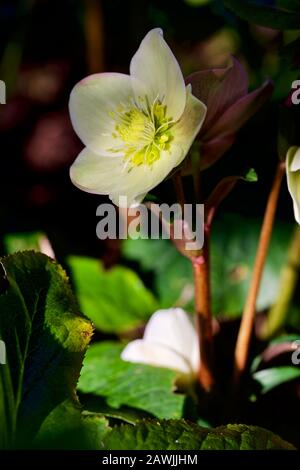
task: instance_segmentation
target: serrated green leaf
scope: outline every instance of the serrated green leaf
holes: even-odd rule
[[[96,328],[104,332],[111,333],[121,333],[138,327],[148,319],[154,312],[157,308],[157,303],[152,294],[144,285],[136,273],[129,269],[122,266],[117,266],[106,272],[98,260],[91,258],[73,256],[68,258],[68,263],[71,269],[72,277],[80,304],[82,310],[94,323]]]
[[[123,406],[117,409],[112,407],[108,405],[104,397],[93,395],[80,394],[81,401],[85,409],[87,409],[91,412],[103,415],[107,418],[111,419],[118,420],[125,423],[134,424],[142,419],[148,418],[152,418],[152,415],[142,410],[138,410],[130,407]]]
[[[221,314],[234,317],[239,316],[243,308],[247,293],[256,252],[261,226],[261,221],[230,215],[215,221],[212,232],[211,251],[211,270],[213,311],[216,315]],[[154,272],[154,289],[163,307],[178,306],[193,310],[193,275],[190,261],[179,254],[170,241],[166,240],[126,240],[123,245],[123,251],[126,258],[140,262],[142,270]],[[280,222],[274,229],[268,254],[258,301],[258,311],[269,307],[277,297],[279,281],[278,273],[285,261],[286,251],[294,227]]]
[[[107,450],[220,450],[252,450],[281,449],[294,450],[293,446],[271,432],[259,427],[237,424],[223,426],[213,429],[203,428],[195,424],[180,420],[158,421],[151,420],[147,421],[146,420],[134,426],[124,425],[114,428],[104,439],[104,445]]]
[[[277,367],[261,370],[253,374],[253,379],[259,383],[261,387],[260,393],[263,394],[267,393],[274,388],[284,383],[300,378],[300,368],[289,366],[280,366],[282,367]]]
[[[53,410],[43,423],[33,443],[33,447],[37,449],[64,449],[87,450],[99,450],[103,448],[103,439],[106,433],[110,431],[108,420],[102,414],[83,411],[80,406],[76,406],[72,401],[65,401]]]
[[[174,385],[177,374],[175,371],[139,364],[135,364],[123,361],[120,356],[123,347],[120,343],[112,342],[103,342],[91,346],[86,355],[78,386],[78,390],[83,393],[92,394],[105,397],[109,406],[116,409],[124,405],[143,410],[151,414],[160,418],[170,417],[171,418],[178,418],[182,416],[185,396],[174,392],[176,387]]]
[[[294,11],[289,11],[288,8],[276,8],[272,6],[263,5],[257,1],[249,0],[224,0],[225,7],[227,7],[244,20],[257,24],[279,30],[299,29],[300,19],[300,14]]]
[[[16,442],[21,445],[31,440],[48,414],[62,402],[68,399],[76,401],[75,390],[85,351],[92,334],[92,324],[79,313],[77,305],[70,288],[66,274],[58,264],[44,255],[32,252],[23,252],[0,259],[6,274],[7,286],[0,296],[0,339],[6,343],[7,363],[0,367],[0,447],[14,446]]]

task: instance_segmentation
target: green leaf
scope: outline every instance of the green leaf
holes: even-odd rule
[[[123,347],[120,343],[112,342],[103,342],[91,346],[87,353],[78,386],[80,392],[106,397],[107,404],[111,407],[117,409],[124,405],[143,410],[151,414],[160,418],[178,418],[182,416],[185,396],[174,392],[175,388],[174,384],[177,374],[175,371],[139,364],[135,364],[123,361],[120,357]]]
[[[112,407],[108,405],[104,397],[93,395],[80,394],[79,396],[84,407],[86,409],[97,414],[101,414],[107,418],[112,419],[131,424],[135,424],[136,422],[146,418],[150,418],[153,416],[145,411],[123,406],[117,409]]]
[[[259,427],[237,424],[223,426],[213,429],[204,428],[182,420],[178,420],[160,421],[150,420],[141,422],[135,426],[123,425],[114,428],[104,439],[105,448],[109,450],[222,450],[252,450],[283,449],[294,450],[293,446],[271,432]]]
[[[4,246],[6,253],[10,254],[21,251],[29,250],[33,250],[39,252],[41,251],[41,245],[43,241],[48,239],[45,234],[41,232],[25,232],[23,233],[19,233],[9,234],[5,235],[3,240]]]
[[[253,378],[260,384],[261,388],[260,393],[264,394],[267,393],[274,388],[284,383],[300,378],[300,369],[296,367],[288,366],[280,366],[282,367],[277,367],[261,370],[253,374]]]
[[[286,335],[282,335],[276,338],[275,338],[269,342],[269,345],[275,345],[288,342],[292,343],[300,340],[300,336],[296,334],[284,334]]]
[[[84,411],[79,406],[75,406],[73,402],[65,401],[53,410],[43,423],[33,443],[33,448],[46,449],[65,449],[88,450],[99,450],[103,448],[102,442],[106,433],[110,431],[109,425],[107,419],[101,414]]]
[[[212,237],[212,250],[211,254],[213,305],[215,314],[219,312],[233,316],[238,315],[243,309],[249,286],[261,228],[261,220],[252,220],[247,218],[232,216],[227,216],[214,223]],[[257,303],[257,310],[261,311],[273,304],[277,297],[280,279],[278,275],[285,261],[294,225],[286,225],[280,222],[276,224],[273,231]]]
[[[257,24],[279,30],[299,29],[300,19],[300,15],[294,11],[287,8],[277,8],[270,6],[262,5],[259,1],[239,0],[224,0],[225,7],[227,7],[244,20]]]
[[[121,266],[114,267],[111,270],[105,271],[100,262],[95,259],[83,257],[72,256],[67,260],[71,270],[77,296],[79,300],[82,311],[94,322],[96,328],[104,332],[111,333],[119,333],[126,332],[142,325],[154,312],[157,308],[157,303],[152,294],[144,285],[136,273],[129,269]]]
[[[179,254],[170,241],[166,240],[145,240],[139,239],[135,240],[127,239],[123,245],[123,252],[126,257],[131,260],[138,261],[145,272],[154,271],[154,286],[155,292],[159,299],[161,307],[169,307],[173,305],[187,306],[192,307],[193,295],[193,275],[191,263],[188,259]]]
[[[227,215],[214,222],[212,233],[211,252],[211,267],[213,302],[213,310],[215,314],[221,313],[228,316],[239,316],[243,308],[250,280],[258,242],[261,225],[261,221],[231,215]],[[123,244],[123,253],[128,259],[138,261],[144,271],[152,271],[154,275],[154,289],[163,307],[180,306],[193,310],[193,275],[190,261],[178,253],[170,241],[166,240],[129,240]],[[279,281],[278,273],[285,261],[287,247],[294,227],[281,223],[275,226],[268,255],[258,301],[258,311],[267,308],[273,303],[277,296]]]
[[[245,180],[248,182],[256,182],[258,181],[258,177],[256,172],[255,169],[251,168],[248,172],[245,177]]]
[[[32,439],[48,414],[62,402],[68,399],[76,402],[75,390],[81,367],[84,354],[92,334],[92,324],[79,313],[76,302],[70,288],[66,274],[58,264],[44,255],[32,252],[26,252],[8,256],[1,260],[6,282],[4,289],[0,289],[0,339],[6,343],[7,363],[0,367],[0,448],[14,446],[16,442],[23,446]]]

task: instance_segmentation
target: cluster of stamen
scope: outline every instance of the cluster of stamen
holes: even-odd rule
[[[114,111],[109,113],[111,118],[115,121],[114,133],[112,134],[113,138],[121,140],[124,144],[124,148],[108,149],[112,152],[120,152],[120,149],[124,155],[125,163],[129,169],[133,166],[138,166],[144,164],[152,166],[155,161],[159,160],[162,151],[168,151],[173,137],[171,131],[174,121],[167,117],[167,108],[157,99],[150,106],[147,99],[140,97],[137,104],[132,102],[128,107],[122,104]]]

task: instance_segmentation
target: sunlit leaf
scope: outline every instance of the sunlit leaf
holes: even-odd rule
[[[91,323],[79,313],[77,304],[69,286],[66,274],[58,264],[44,255],[32,252],[23,252],[0,259],[6,273],[7,289],[0,296],[0,339],[6,343],[6,364],[0,366],[0,447],[19,445],[23,446],[30,442],[49,413],[66,399],[76,404],[75,390],[85,351],[93,332]]]

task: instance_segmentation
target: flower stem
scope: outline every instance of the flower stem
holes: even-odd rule
[[[268,316],[260,334],[261,339],[266,340],[274,336],[282,326],[286,317],[293,295],[295,291],[299,275],[300,265],[300,227],[297,226],[294,233],[289,250],[286,263],[283,268],[280,278],[280,285],[276,302],[269,311]]]
[[[256,303],[265,262],[271,237],[275,216],[282,180],[285,170],[285,166],[283,162],[279,162],[267,204],[263,222],[261,230],[259,242],[255,260],[252,277],[244,309],[236,345],[235,353],[234,376],[234,384],[238,385],[246,367],[249,352],[250,344],[255,317],[256,307]]]
[[[213,369],[213,337],[212,328],[211,305],[210,282],[209,257],[209,228],[206,227],[205,234],[205,242],[201,256],[192,259],[195,289],[195,303],[197,327],[199,340],[200,356],[201,357],[199,373],[199,382],[206,392],[210,392],[212,389],[214,384]]]
[[[184,209],[185,200],[185,196],[184,191],[182,180],[180,172],[178,172],[173,175],[173,181],[177,198],[177,200],[180,205],[182,210]]]
[[[188,256],[192,262],[194,277],[195,303],[196,317],[196,322],[199,341],[200,357],[200,366],[198,379],[201,386],[206,392],[210,392],[213,387],[214,381],[212,369],[213,343],[211,307],[210,282],[209,255],[210,223],[206,223],[204,227],[204,236],[205,242],[201,254],[193,256]],[[178,201],[183,209],[185,202],[184,190],[180,173],[178,172],[173,176],[173,180]]]

